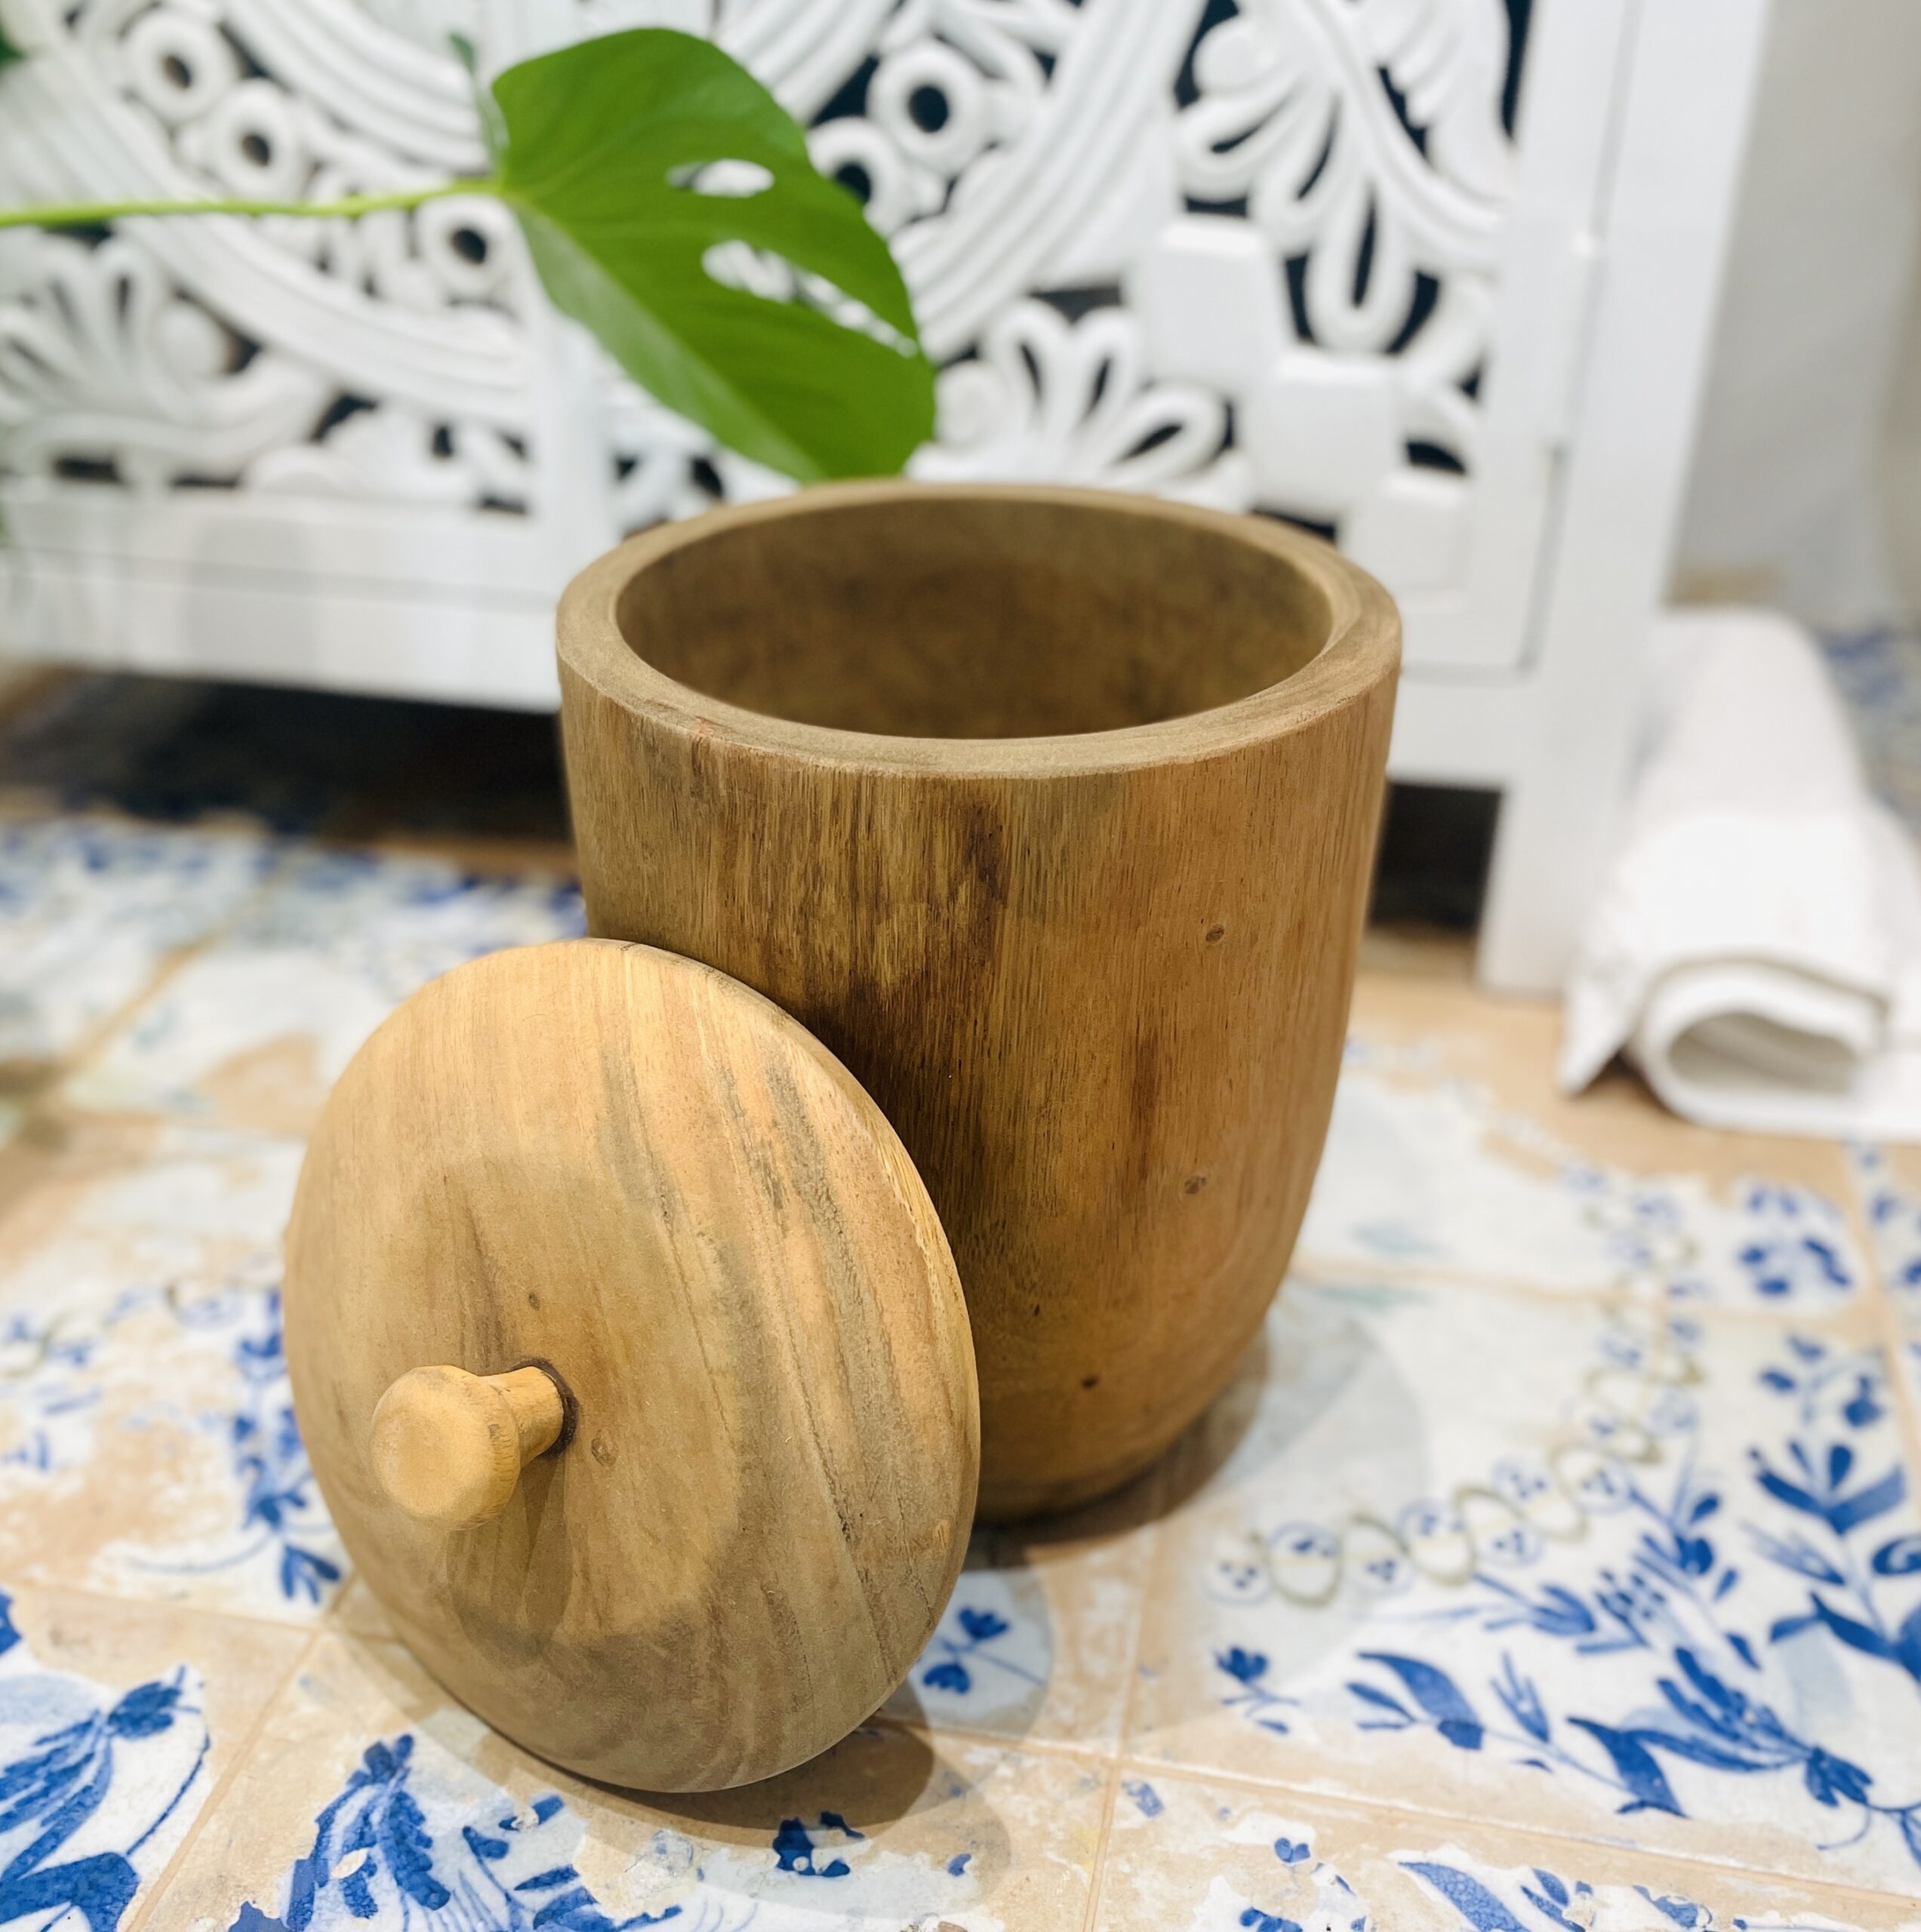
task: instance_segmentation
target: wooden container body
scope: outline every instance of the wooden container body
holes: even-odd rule
[[[894,1125],[926,1182],[954,1251],[973,1327],[982,1415],[981,1515],[1004,1518],[1066,1506],[1116,1486],[1150,1465],[1224,1386],[1282,1277],[1316,1174],[1335,1086],[1377,828],[1399,651],[1399,620],[1384,592],[1328,549],[1279,525],[1093,492],[848,485],[643,534],[583,573],[562,601],[559,634],[568,771],[591,930],[691,955],[747,983],[799,1019],[856,1075]]]

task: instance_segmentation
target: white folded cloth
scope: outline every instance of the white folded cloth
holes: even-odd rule
[[[1567,989],[1559,1076],[1564,1091],[1578,1092],[1622,1049],[1676,1113],[1717,1128],[1845,1138],[1921,1141],[1921,865],[1909,832],[1868,794],[1848,726],[1815,644],[1797,625],[1770,612],[1707,608],[1666,613],[1655,626],[1649,727],[1620,846],[1585,925]]]

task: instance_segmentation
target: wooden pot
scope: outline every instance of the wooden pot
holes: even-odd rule
[[[1378,823],[1399,653],[1398,616],[1384,591],[1329,548],[1282,525],[1144,499],[1061,489],[879,485],[829,488],[649,531],[588,568],[565,595],[558,625],[569,784],[591,930],[702,961],[766,995],[833,1051],[879,1104],[928,1186],[964,1286],[980,1387],[982,1516],[1009,1518],[1089,1499],[1142,1471],[1205,1409],[1248,1343],[1285,1271],[1320,1155],[1337,1075]]]
[[[655,1790],[713,1789],[774,1775],[831,1744],[887,1698],[937,1628],[977,1507],[1007,1516],[1088,1497],[1145,1466],[1218,1390],[1281,1278],[1319,1155],[1338,1062],[1386,753],[1398,626],[1384,594],[1328,550],[1278,525],[1079,492],[867,487],[827,491],[646,535],[588,570],[567,594],[559,626],[570,774],[595,938],[489,955],[421,989],[365,1043],[336,1087],[309,1148],[288,1232],[285,1305],[290,1378],[316,1476],[357,1569],[426,1667],[501,1731],[583,1776]]]

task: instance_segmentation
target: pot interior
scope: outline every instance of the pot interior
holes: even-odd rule
[[[667,677],[734,706],[805,724],[894,736],[976,739],[1085,734],[1149,724],[1225,706],[1282,681],[1306,665],[1326,642],[1332,618],[1323,592],[1288,558],[1233,531],[1132,505],[908,491],[896,498],[842,503],[798,497],[787,514],[700,530],[649,563],[625,589],[618,611],[628,647]]]

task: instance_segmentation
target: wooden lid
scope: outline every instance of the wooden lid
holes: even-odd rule
[[[478,1713],[525,1746],[583,1775],[648,1790],[713,1789],[771,1776],[825,1749],[885,1701],[934,1631],[965,1553],[979,1469],[977,1394],[966,1310],[946,1239],[919,1175],[878,1108],[824,1047],[777,1008],[725,975],[652,948],[586,940],[491,955],[429,984],[389,1018],[342,1076],[310,1146],[289,1229],[285,1314],[297,1412],[317,1478],[356,1565],[426,1666]]]

